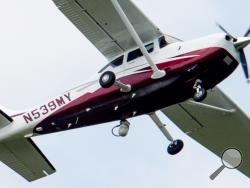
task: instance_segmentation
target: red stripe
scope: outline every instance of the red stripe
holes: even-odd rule
[[[22,113],[21,113],[10,116],[12,118],[20,116],[26,113],[24,112]]]

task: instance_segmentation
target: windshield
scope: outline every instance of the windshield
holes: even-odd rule
[[[117,67],[121,65],[122,65],[124,56],[123,55],[119,57],[114,60],[110,63],[113,68]]]
[[[100,73],[104,71],[104,70],[110,66],[114,68],[119,66],[123,64],[124,55],[121,56],[112,61],[104,67],[97,73]]]

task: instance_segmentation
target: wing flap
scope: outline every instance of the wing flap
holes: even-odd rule
[[[39,149],[31,139],[21,138],[19,139],[11,140],[2,142],[0,145],[0,160],[6,165],[23,177],[28,181],[33,181],[47,176],[54,173],[55,169],[52,165],[42,153]]]
[[[224,94],[217,88],[208,94],[207,98],[203,103],[205,105],[195,105],[194,103],[186,102],[179,104],[185,108],[183,111],[187,112],[192,121],[186,121],[176,109],[178,105],[176,105],[163,109],[162,112],[178,126],[182,130],[186,133],[186,127],[189,127],[191,131],[187,132],[187,134],[208,149],[220,157],[226,149],[231,148],[236,148],[242,152],[243,156],[243,161],[239,169],[242,173],[249,177],[250,177],[250,151],[249,147],[250,143],[250,121],[248,117],[241,111],[239,107],[235,104]],[[202,126],[199,128],[195,128],[197,123]]]

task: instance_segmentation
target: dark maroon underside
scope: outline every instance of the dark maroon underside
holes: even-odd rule
[[[167,74],[164,78],[156,80],[151,79],[152,71],[131,75],[120,79],[122,82],[131,84],[133,90],[129,93],[122,93],[114,86],[108,89],[101,88],[93,93],[87,93],[64,107],[40,123],[37,127],[43,127],[42,131],[36,132],[34,128],[34,132],[40,134],[45,134],[93,125],[113,121],[127,119],[136,116],[149,113],[186,100],[192,97],[194,93],[193,86],[196,79],[201,79],[203,82],[203,87],[209,89],[214,87],[232,73],[236,68],[238,63],[226,50],[219,48],[209,48],[182,55],[200,55],[196,57],[158,64],[158,68],[166,70]],[[234,61],[228,66],[224,61],[225,56],[229,56]],[[115,110],[116,106],[119,109]],[[135,97],[132,96],[136,93]],[[91,109],[90,111],[85,109]]]

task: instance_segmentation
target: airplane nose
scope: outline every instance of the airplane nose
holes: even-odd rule
[[[250,37],[239,37],[235,43],[234,41],[234,45],[237,50],[238,50],[240,57],[240,59],[244,73],[247,80],[247,83],[250,83],[249,74],[249,72],[247,62],[246,56],[244,50],[244,48],[248,46],[250,43]]]
[[[234,45],[237,50],[239,50],[243,49],[250,44],[250,37],[239,37],[235,43],[234,41]]]

